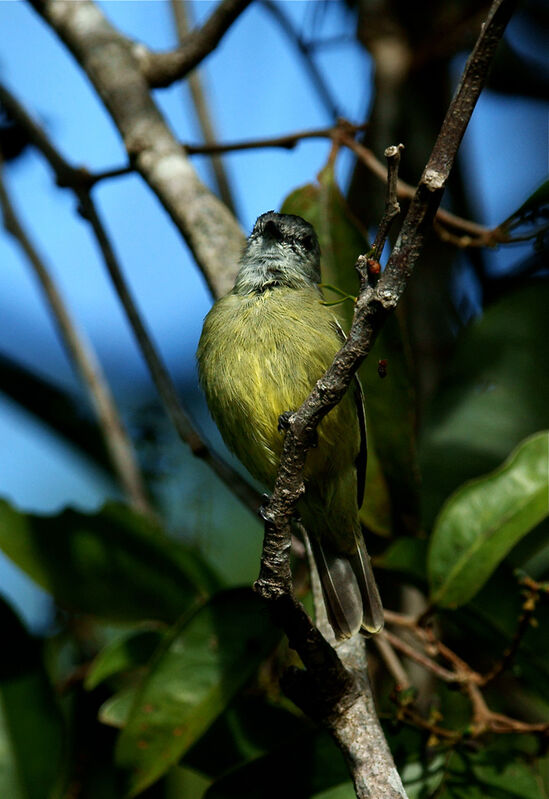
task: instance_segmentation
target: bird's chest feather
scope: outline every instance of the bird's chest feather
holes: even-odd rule
[[[252,473],[268,484],[274,479],[282,448],[283,436],[278,430],[278,419],[281,413],[298,408],[330,364],[341,345],[334,326],[332,314],[320,302],[317,292],[276,289],[248,297],[230,295],[216,304],[207,318],[199,352],[199,360],[208,365],[201,369],[201,379],[212,412],[226,442]],[[319,447],[309,455],[309,468],[321,468],[338,439],[350,437],[351,447],[355,447],[356,418],[350,401],[347,397],[343,403],[328,415],[319,428]]]

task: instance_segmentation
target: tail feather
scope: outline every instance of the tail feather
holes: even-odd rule
[[[336,553],[325,543],[319,542],[314,536],[310,536],[311,546],[319,575],[329,621],[334,631],[337,640],[342,640],[350,637],[360,630],[369,635],[377,633],[383,626],[383,609],[367,551],[361,535],[357,542],[357,550],[355,555]]]
[[[362,535],[357,537],[357,552],[349,560],[358,583],[363,605],[363,617],[361,627],[364,632],[369,635],[376,634],[383,628],[384,620],[383,607],[367,550]]]
[[[350,563],[347,557],[334,554],[328,547],[322,545],[318,540],[311,536],[310,541],[322,588],[329,621],[333,629],[337,640],[341,640],[351,637],[360,629],[363,615],[362,601],[360,597],[359,586]]]

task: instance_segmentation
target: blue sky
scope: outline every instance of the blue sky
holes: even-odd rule
[[[75,213],[73,195],[54,186],[49,169],[40,156],[31,152],[9,169],[7,179],[20,214],[52,271],[73,314],[94,345],[117,395],[127,402],[129,395],[149,390],[150,383],[86,225]],[[111,234],[127,278],[151,330],[174,375],[182,380],[194,370],[194,353],[203,318],[212,300],[180,237],[154,197],[137,176],[102,183],[95,191],[100,210]],[[329,118],[303,74],[300,62],[277,27],[259,6],[251,5],[201,70],[220,140],[262,137],[331,124]],[[58,40],[25,2],[0,2],[0,76],[44,126],[69,161],[96,170],[124,164],[126,158],[116,131],[84,75]],[[543,104],[487,95],[482,98],[464,143],[467,179],[478,187],[478,220],[492,225],[508,215],[532,190],[547,167],[547,113]],[[86,508],[98,507],[112,489],[66,446],[0,395],[0,495],[29,510],[49,512],[68,504]],[[0,237],[0,350],[65,387],[76,388],[76,382],[31,273],[15,245],[2,233]],[[330,145],[323,141],[305,142],[293,151],[261,150],[231,155],[225,159],[244,229],[248,231],[259,213],[280,206],[289,191],[312,180],[324,163]],[[352,41],[323,49],[317,59],[347,118],[362,122],[370,100],[371,65],[365,53]],[[117,28],[155,48],[169,48],[176,42],[169,3],[164,0],[112,0],[99,4]],[[319,25],[323,38],[354,28],[341,2],[298,1],[281,3],[299,26]],[[177,85],[154,94],[180,140],[194,142],[199,139],[186,88]],[[28,618],[37,618],[41,597],[22,589],[21,576],[5,565],[4,590],[15,595]],[[199,18],[210,14],[213,4],[200,1],[193,6]],[[205,158],[192,161],[206,182],[210,180]],[[516,261],[517,254],[494,255],[496,265]],[[343,180],[351,164],[348,157],[340,167]]]

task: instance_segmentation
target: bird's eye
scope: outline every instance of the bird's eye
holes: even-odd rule
[[[307,251],[311,251],[312,250],[314,245],[313,238],[311,235],[306,235],[308,236],[303,237],[301,241],[302,244]]]

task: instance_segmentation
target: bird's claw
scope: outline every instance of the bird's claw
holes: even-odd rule
[[[278,419],[278,427],[277,425],[278,432],[286,432],[290,425],[293,414],[292,410],[281,413]]]
[[[262,496],[262,503],[258,510],[258,514],[264,523],[268,525],[272,525],[273,523],[267,506],[270,499],[270,495],[265,492]]]

